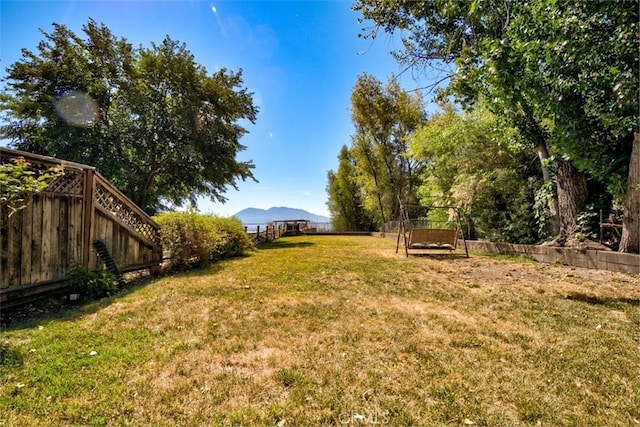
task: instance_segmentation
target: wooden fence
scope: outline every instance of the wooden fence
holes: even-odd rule
[[[248,231],[248,226],[244,227],[247,234],[254,242],[258,243],[275,240],[283,236],[289,236],[303,234],[335,234],[331,224],[323,223],[312,223],[307,220],[274,220],[265,225],[258,225],[254,227],[254,231]],[[370,235],[367,231],[366,233],[352,233],[355,234],[361,234]]]
[[[23,157],[33,170],[43,170],[63,163],[65,174],[52,181],[45,191],[32,197],[25,208],[10,216],[7,208],[0,205],[0,305],[7,307],[44,294],[61,290],[66,287],[65,279],[73,266],[78,263],[91,271],[100,268],[106,261],[99,258],[93,243],[101,240],[120,272],[158,267],[162,260],[162,250],[158,225],[144,212],[105,179],[92,167],[0,147],[0,163],[6,163],[17,157]]]
[[[283,227],[277,227],[272,224],[269,224],[263,227],[257,225],[256,230],[251,232],[247,231],[247,227],[245,225],[245,231],[251,240],[252,239],[255,243],[269,242],[276,239],[284,235]]]

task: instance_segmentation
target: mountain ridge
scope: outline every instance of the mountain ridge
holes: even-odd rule
[[[244,224],[265,224],[269,222],[280,220],[308,220],[314,223],[326,223],[330,222],[330,218],[325,216],[314,214],[302,209],[284,207],[272,207],[268,209],[262,209],[250,207],[242,210],[233,215],[233,216],[237,218]]]

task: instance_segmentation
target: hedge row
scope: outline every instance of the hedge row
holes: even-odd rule
[[[199,214],[193,211],[185,212],[164,212],[153,218],[159,224],[164,249],[171,252],[171,268],[187,268],[205,265],[215,261],[240,255],[253,248],[253,243],[248,237],[241,222],[234,218],[225,218],[208,215]]]

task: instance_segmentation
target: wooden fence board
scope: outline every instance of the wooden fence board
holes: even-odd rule
[[[136,240],[129,238],[129,243],[133,250],[130,251],[131,257],[133,259],[138,260],[140,257],[140,244]]]
[[[119,259],[120,263],[123,260],[130,259],[129,247],[128,242],[128,237],[126,233],[119,233],[118,243],[119,251],[119,255],[120,255]],[[118,264],[122,266],[122,263]]]
[[[111,225],[111,230],[108,239],[109,243],[109,247],[113,248],[111,254],[112,258],[117,265],[122,265],[126,260],[122,257],[122,253],[120,245],[120,236],[122,232],[121,228],[117,222],[110,221]]]
[[[8,277],[9,287],[20,285],[21,281],[20,272],[21,274],[21,247],[22,219],[21,214],[13,214],[9,222],[9,279]]]
[[[32,259],[33,253],[32,249],[33,235],[33,204],[28,204],[22,211],[22,220],[23,228],[22,226],[21,263],[21,283],[31,283],[32,277]]]
[[[80,263],[81,245],[81,235],[80,237],[82,221],[82,207],[81,200],[74,198],[69,200],[68,221],[68,229],[67,238],[69,269],[76,263]]]
[[[69,198],[65,197],[59,197],[60,204],[58,213],[59,217],[58,237],[59,257],[59,261],[58,266],[59,270],[58,275],[67,275],[69,267],[69,249],[68,245],[69,223]]]
[[[0,302],[13,301],[12,295],[36,295],[56,288],[56,284],[64,281],[72,265],[79,262],[90,271],[98,267],[97,255],[92,244],[94,239],[101,238],[112,255],[119,269],[130,272],[142,265],[149,267],[162,263],[162,252],[157,224],[119,191],[98,174],[92,167],[0,147],[0,164],[22,155],[34,167],[42,170],[54,165],[64,163],[65,175],[56,179],[50,186],[50,190],[34,196],[25,208],[8,219],[8,208],[0,206]],[[100,186],[99,196],[96,190],[96,185]]]
[[[43,231],[43,222],[44,216],[42,213],[44,210],[44,199],[40,196],[32,198],[33,211],[41,213],[38,215],[33,215],[32,220],[32,233],[31,256],[31,283],[37,283],[45,280],[44,273],[42,267],[42,253],[43,243],[42,239]]]
[[[49,270],[51,264],[50,260],[52,256],[51,251],[51,241],[52,237],[51,228],[52,230],[51,218],[52,204],[50,199],[47,196],[43,197],[42,218],[42,235],[41,242],[42,240],[41,255],[41,275],[40,280],[45,281],[51,280],[53,276]]]
[[[59,214],[60,206],[60,198],[52,196],[48,196],[51,198],[51,229],[50,252],[48,268],[48,280],[54,280],[59,277],[65,277],[60,274],[59,234],[60,228],[60,218]]]
[[[8,277],[9,265],[9,254],[8,256],[9,248],[9,230],[7,226],[8,222],[8,209],[4,208],[0,204],[0,290],[9,287]]]
[[[114,224],[112,219],[110,218],[104,218],[105,225],[104,232],[104,240],[103,240],[106,246],[111,249],[110,253],[114,253],[113,252],[114,247],[113,242]]]

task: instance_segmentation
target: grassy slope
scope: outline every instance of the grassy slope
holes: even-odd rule
[[[629,425],[639,421],[639,287],[631,276],[477,256],[467,259],[440,259],[395,255],[392,239],[317,236],[282,239],[244,258],[222,262],[205,270],[159,279],[126,295],[74,310],[60,317],[12,326],[0,339],[5,347],[0,374],[0,419],[7,425],[120,425],[338,425],[356,421],[392,425]]]

